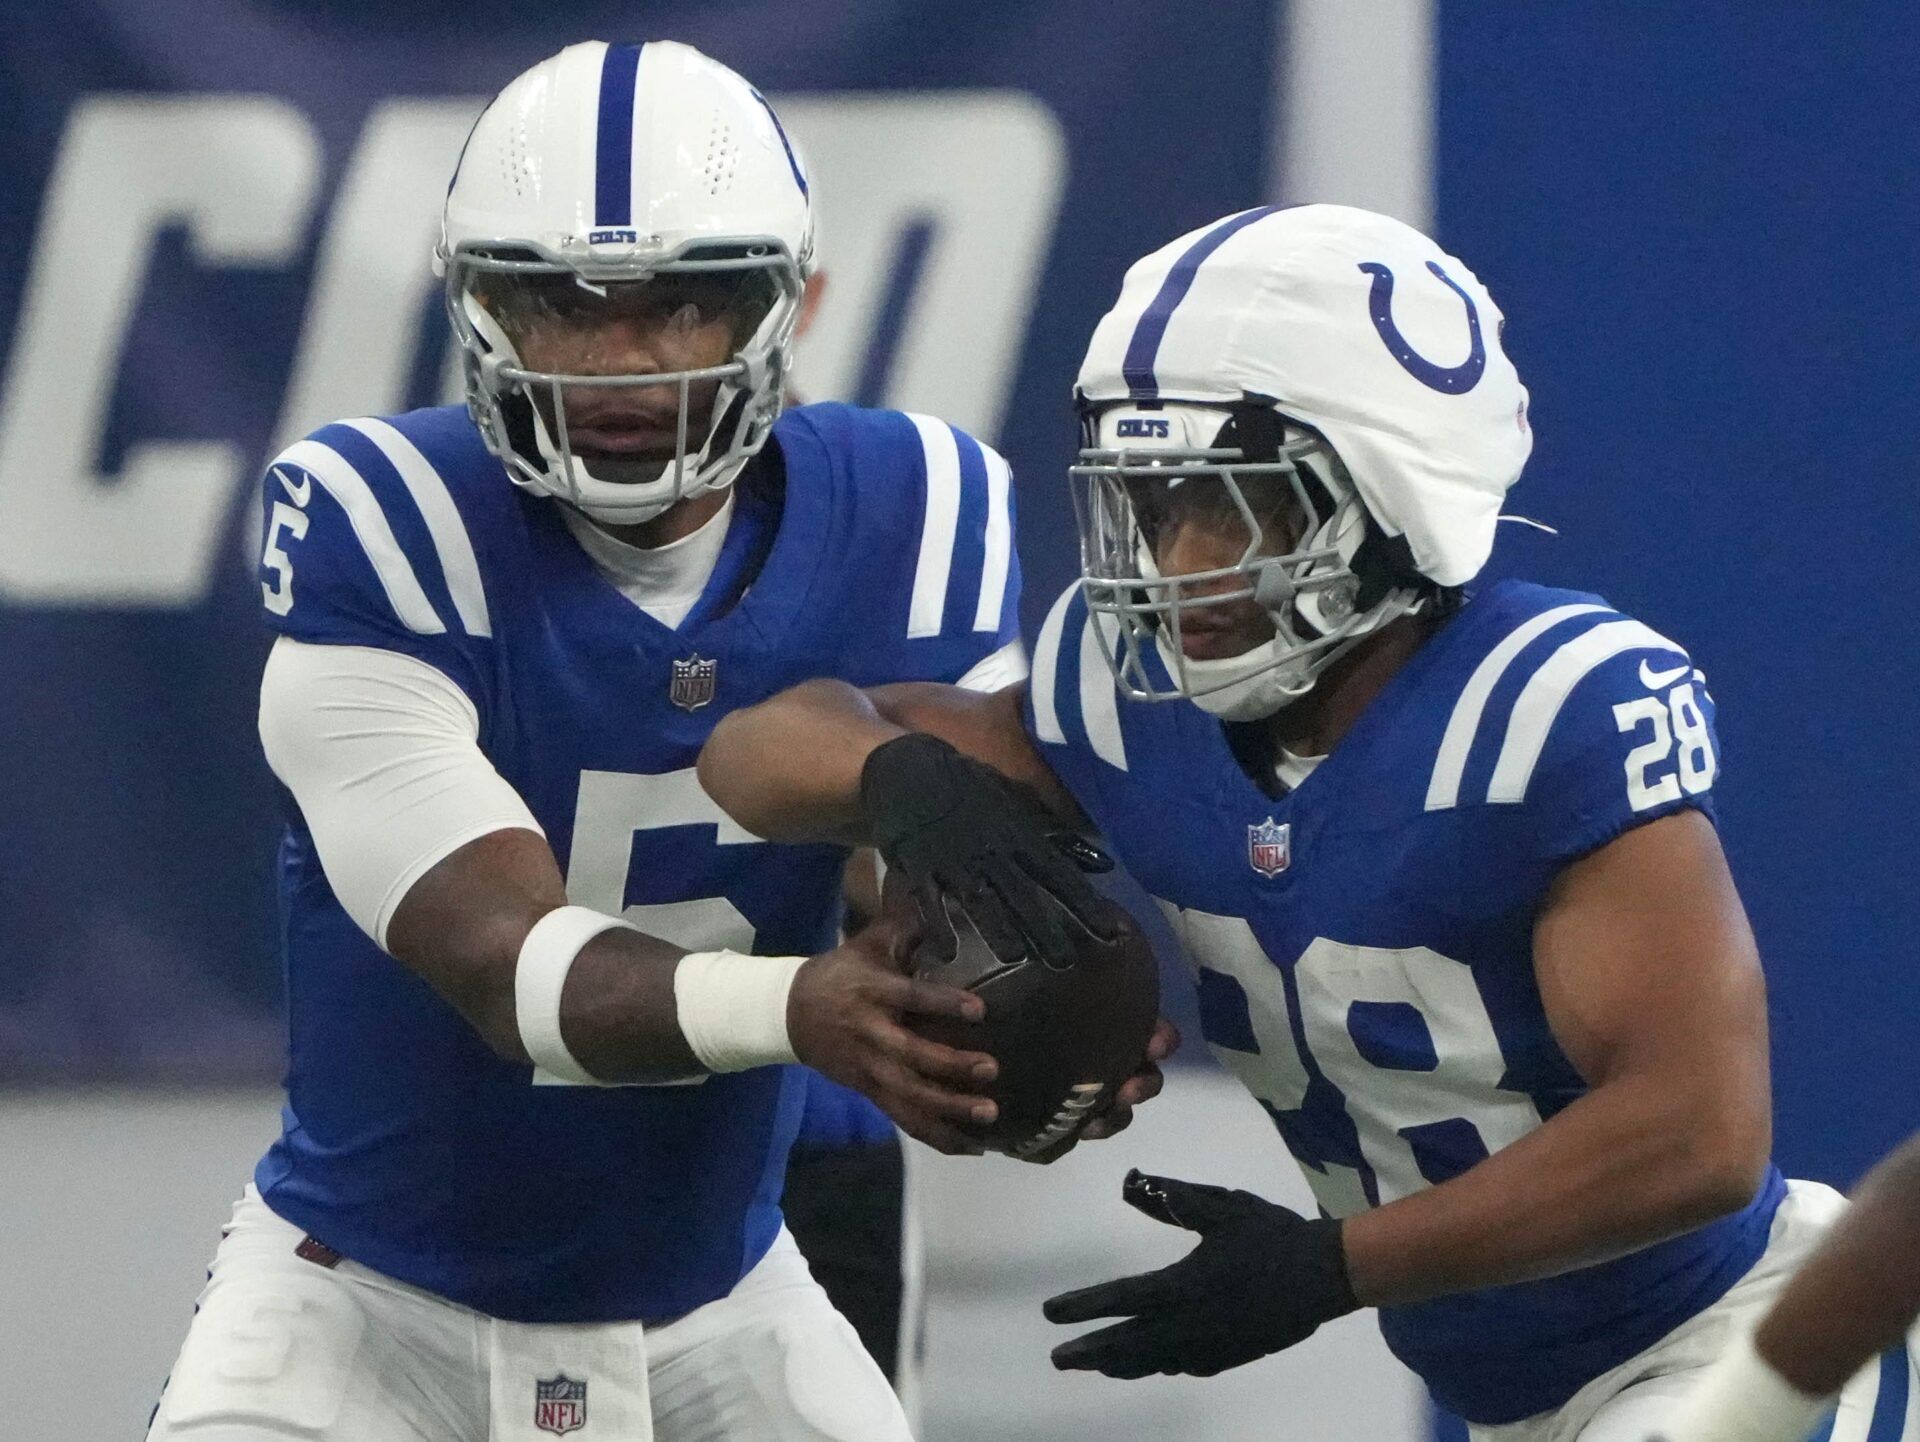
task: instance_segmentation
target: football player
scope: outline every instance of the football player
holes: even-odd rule
[[[1878,1386],[1897,1396],[1906,1381],[1895,1363],[1897,1343],[1920,1319],[1920,1134],[1872,1170],[1852,1198],[1852,1206],[1791,1281],[1751,1334],[1743,1330],[1696,1384],[1652,1442],[1787,1442],[1870,1437],[1876,1413],[1891,1420],[1897,1412],[1877,1407],[1871,1364],[1879,1353]],[[1906,1400],[1909,1411],[1920,1407],[1920,1391]]]
[[[1181,238],[1137,263],[1091,341],[1076,390],[1085,448],[1072,475],[1084,570],[1045,617],[1028,688],[982,698],[939,687],[858,688],[822,680],[725,719],[701,759],[715,799],[750,830],[784,839],[873,839],[907,881],[995,901],[1017,925],[1060,820],[1089,823],[1164,907],[1193,967],[1204,1034],[1300,1160],[1323,1213],[1311,1219],[1245,1192],[1133,1174],[1124,1199],[1198,1242],[1172,1266],[1052,1298],[1046,1313],[1062,1324],[1106,1323],[1057,1347],[1056,1365],[1120,1376],[1217,1373],[1295,1344],[1332,1317],[1375,1306],[1388,1344],[1483,1440],[1642,1439],[1657,1393],[1710,1361],[1728,1328],[1766,1303],[1844,1203],[1827,1187],[1784,1182],[1772,1164],[1764,982],[1716,830],[1714,700],[1686,650],[1597,597],[1510,580],[1467,589],[1488,558],[1501,503],[1531,449],[1525,391],[1503,349],[1501,312],[1467,266],[1403,224],[1349,207],[1247,210]],[[1900,1435],[1905,1387],[1878,1389],[1875,1439]],[[1010,803],[1007,776],[1045,807]]]
[[[284,1125],[228,1227],[150,1436],[220,1442],[277,1438],[470,1442],[568,1433],[635,1438],[906,1438],[900,1405],[794,1251],[778,1210],[783,1166],[801,1108],[801,1061],[873,1098],[912,1135],[946,1149],[974,1149],[962,1126],[991,1115],[992,1059],[921,1041],[905,1014],[977,1014],[977,998],[902,977],[883,929],[836,948],[841,848],[769,845],[730,822],[701,791],[693,763],[715,717],[820,672],[861,684],[920,677],[993,687],[1023,676],[1008,470],[997,454],[937,419],[826,404],[781,414],[797,307],[814,257],[809,178],[776,114],[744,79],[683,45],[573,45],[511,82],[475,124],[448,192],[439,261],[466,373],[468,405],[327,426],[275,458],[265,476],[263,599],[276,639],[261,686],[260,735],[293,806],[280,864],[292,1053]]]

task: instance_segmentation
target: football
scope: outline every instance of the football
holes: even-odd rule
[[[912,951],[911,973],[975,992],[986,1002],[986,1016],[976,1024],[953,1018],[916,1018],[919,1034],[957,1048],[985,1051],[999,1062],[999,1076],[988,1092],[1000,1109],[997,1120],[978,1134],[987,1148],[1026,1161],[1047,1163],[1069,1150],[1085,1126],[1108,1107],[1119,1085],[1141,1065],[1159,1013],[1159,971],[1152,949],[1135,920],[1116,907],[1122,925],[1113,940],[1105,940],[1067,921],[1079,941],[1071,964],[1061,969],[1030,955],[1007,962],[995,955],[960,906],[950,898],[946,904],[958,939],[954,957],[944,962],[923,941]]]

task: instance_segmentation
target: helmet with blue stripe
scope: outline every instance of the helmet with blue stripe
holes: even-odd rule
[[[475,422],[516,483],[559,497],[604,523],[649,521],[684,498],[726,487],[764,443],[781,409],[804,282],[813,265],[813,208],[802,158],[769,103],[745,79],[689,46],[667,41],[625,46],[594,41],[574,45],[518,76],[488,106],[469,137],[448,191],[438,254]],[[571,326],[575,343],[556,350],[540,341]]]
[[[1526,391],[1501,346],[1502,315],[1473,273],[1419,232],[1385,216],[1340,205],[1242,211],[1173,241],[1135,264],[1091,340],[1076,386],[1084,448],[1072,473],[1083,555],[1083,586],[1122,690],[1137,699],[1188,698],[1228,720],[1267,716],[1309,690],[1321,672],[1366,636],[1473,577],[1488,559],[1501,501],[1531,451]],[[1224,540],[1168,565],[1170,535],[1194,521]]]

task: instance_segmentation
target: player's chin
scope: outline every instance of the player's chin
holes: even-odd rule
[[[583,448],[574,450],[575,457],[597,479],[616,484],[629,485],[647,484],[658,480],[665,474],[672,461],[671,455],[653,454],[649,455],[619,454]]]
[[[1256,607],[1249,604],[1196,610],[1196,614],[1183,617],[1178,634],[1181,650],[1187,659],[1199,661],[1228,660],[1245,654],[1270,641],[1275,633],[1272,621]]]
[[[1206,632],[1198,635],[1190,633],[1182,636],[1182,651],[1187,659],[1197,661],[1229,660],[1244,655],[1264,643],[1269,637],[1256,634]]]

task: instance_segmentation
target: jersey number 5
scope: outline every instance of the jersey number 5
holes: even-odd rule
[[[756,929],[734,903],[724,896],[691,897],[668,903],[625,905],[637,835],[672,828],[714,826],[716,845],[760,843],[760,839],[736,825],[704,792],[692,767],[681,771],[652,775],[587,770],[581,773],[566,879],[568,901],[609,915],[622,916],[649,934],[690,950],[727,949],[751,953]],[[536,1068],[535,1085],[566,1085],[561,1079]],[[705,846],[705,841],[688,840],[687,846]]]
[[[306,537],[310,518],[306,512],[283,501],[273,503],[261,562],[272,578],[262,582],[263,602],[267,610],[276,615],[287,615],[293,606],[293,569],[291,560],[280,544],[283,531],[297,541]]]

